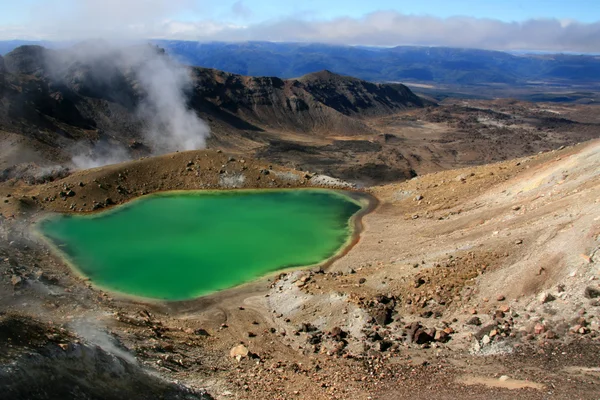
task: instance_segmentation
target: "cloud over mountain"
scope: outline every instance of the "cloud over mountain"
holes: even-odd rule
[[[289,41],[382,46],[410,45],[466,47],[505,50],[523,49],[557,51],[600,52],[600,22],[585,23],[569,20],[547,19],[533,19],[517,22],[505,22],[500,20],[462,16],[445,18],[423,15],[410,15],[391,10],[376,11],[358,18],[343,17],[328,19],[314,19],[306,14],[243,24],[234,21],[241,21],[254,14],[253,10],[241,1],[235,3],[230,14],[230,19],[202,19],[202,8],[210,8],[210,2],[189,0],[127,0],[82,0],[76,2],[65,0],[56,4],[70,3],[72,7],[45,7],[34,14],[28,28],[17,26],[0,27],[0,39],[21,38],[60,40],[83,39],[95,37],[141,39],[155,38],[206,41]]]

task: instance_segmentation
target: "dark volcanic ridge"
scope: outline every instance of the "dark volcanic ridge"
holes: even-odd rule
[[[0,107],[0,129],[26,136],[37,145],[59,151],[79,141],[102,142],[108,147],[119,143],[136,156],[154,149],[144,148],[144,131],[148,130],[147,116],[137,112],[140,105],[150,95],[143,83],[139,65],[144,59],[127,57],[124,53],[141,51],[140,47],[125,50],[102,47],[101,43],[83,43],[71,49],[50,50],[37,46],[19,47],[5,56],[6,72],[1,72],[2,100]],[[274,77],[252,78],[194,66],[189,71],[191,78],[189,86],[182,88],[186,106],[209,123],[213,132],[211,144],[233,141],[226,137],[235,132],[239,143],[246,143],[241,131],[258,132],[269,130],[322,134],[326,133],[353,134],[372,132],[359,118],[366,116],[386,115],[409,108],[422,107],[423,101],[404,86],[379,85],[327,72],[310,75],[297,80],[282,80]],[[158,49],[151,48],[143,55],[150,58],[169,59]],[[167,79],[164,87],[171,84]]]

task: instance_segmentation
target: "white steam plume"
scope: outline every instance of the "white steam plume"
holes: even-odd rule
[[[210,132],[208,125],[198,117],[195,111],[188,107],[187,94],[194,86],[188,69],[172,60],[157,48],[149,45],[121,46],[102,41],[82,43],[58,55],[52,68],[54,72],[65,79],[86,82],[86,79],[107,91],[115,91],[114,97],[124,96],[122,92],[127,90],[119,85],[131,86],[137,105],[133,116],[137,121],[144,144],[150,148],[153,154],[160,154],[181,150],[192,150],[204,148]],[[77,143],[71,151],[76,154],[72,160],[76,168],[85,169],[129,160],[129,153],[119,132],[115,131],[107,142],[100,141],[92,145]],[[88,74],[82,77],[69,75],[74,67]],[[103,93],[108,96],[112,93]]]
[[[185,95],[186,88],[191,87],[191,80],[187,70],[181,66],[177,65],[165,56],[155,56],[148,59],[137,73],[139,81],[147,95],[144,101],[140,104],[139,112],[150,121],[150,130],[146,133],[147,138],[158,151],[165,152],[180,150],[191,150],[204,148],[209,131],[208,125],[198,118],[195,112],[187,107]]]

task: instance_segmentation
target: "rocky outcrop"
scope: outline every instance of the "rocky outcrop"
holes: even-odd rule
[[[194,104],[199,108],[215,108],[261,127],[315,133],[331,133],[354,134],[371,132],[370,128],[359,119],[363,117],[388,115],[397,111],[413,107],[423,107],[422,101],[405,86],[376,84],[349,77],[338,75],[328,71],[310,74],[298,79],[283,80],[275,77],[247,77],[210,69],[194,68],[193,73],[195,80]]]
[[[48,54],[48,50],[43,47],[34,45],[25,45],[17,48],[6,55],[4,60],[7,71],[13,74],[32,75],[41,73],[45,70]]]
[[[10,346],[0,346],[0,351],[10,347],[11,356],[10,360],[0,357],[0,385],[3,389],[3,398],[12,399],[39,399],[58,398],[81,399],[117,399],[121,398],[136,399],[158,398],[171,399],[209,400],[214,398],[204,391],[192,389],[179,383],[172,382],[147,372],[127,353],[122,350],[115,352],[74,337],[64,332],[31,319],[19,317],[7,317],[0,320],[0,338]]]
[[[406,86],[399,84],[393,85],[372,83],[348,76],[339,75],[325,70],[303,76],[299,80],[313,97],[324,104],[346,115],[371,116],[387,115],[404,109],[423,106],[423,100],[418,97]]]
[[[0,57],[0,98],[3,96],[5,83],[5,79],[6,69],[3,57],[1,55]]]

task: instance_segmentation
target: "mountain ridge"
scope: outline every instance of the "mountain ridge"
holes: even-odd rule
[[[39,143],[61,149],[81,140],[92,143],[103,142],[127,148],[133,143],[144,143],[140,133],[148,129],[145,121],[136,110],[147,94],[141,86],[136,71],[137,66],[110,60],[120,55],[112,52],[94,54],[94,58],[70,58],[75,50],[51,50],[38,46],[22,46],[7,54],[3,59],[7,66],[5,89],[0,107],[0,129],[23,135]],[[349,136],[374,132],[362,118],[388,115],[405,109],[422,107],[430,103],[421,99],[404,86],[376,84],[327,72],[320,72],[297,79],[284,80],[276,77],[249,77],[201,67],[188,68],[192,84],[186,95],[187,106],[210,124],[213,132],[209,143],[233,146],[244,142],[244,147],[264,145],[260,132],[297,132],[310,135],[336,134]],[[137,145],[133,155],[139,156],[144,147]],[[157,48],[158,57],[167,57]]]
[[[252,76],[273,74],[286,78],[298,77],[313,71],[326,69],[365,80],[382,82],[395,81],[411,81],[456,84],[480,84],[499,83],[513,85],[523,85],[532,80],[543,80],[576,83],[588,82],[600,79],[600,57],[593,55],[548,54],[513,54],[501,51],[445,47],[398,46],[390,48],[359,47],[313,43],[291,43],[249,42],[233,43],[215,42],[207,43],[184,41],[154,40],[154,43],[166,49],[169,54],[192,65],[199,65]]]

